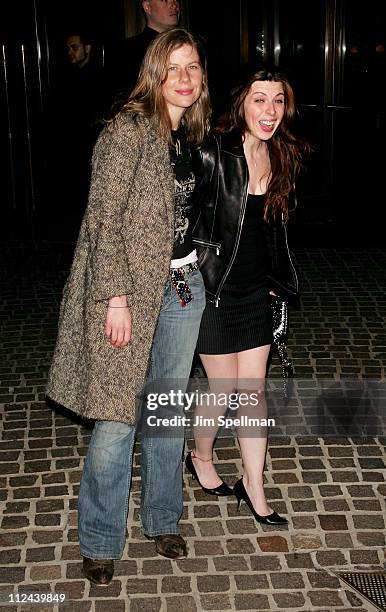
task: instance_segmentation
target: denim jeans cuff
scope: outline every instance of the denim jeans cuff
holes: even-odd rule
[[[100,553],[99,553],[95,551],[87,551],[81,548],[80,551],[82,557],[87,557],[94,560],[98,559],[99,561],[100,559],[107,560],[120,560],[122,556],[123,553],[119,553],[111,552],[111,554],[107,553],[104,551]]]
[[[176,529],[162,530],[158,530],[154,532],[151,533],[147,531],[143,531],[145,536],[149,538],[153,538],[159,535],[167,535],[171,534],[176,535],[180,535],[178,528],[174,528]]]

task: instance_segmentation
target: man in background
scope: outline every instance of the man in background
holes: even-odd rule
[[[80,69],[84,68],[90,61],[91,55],[91,51],[92,47],[90,43],[85,40],[82,36],[78,34],[74,34],[67,37],[65,42],[67,49],[68,60],[69,60],[71,64],[76,65]]]
[[[143,58],[149,45],[158,34],[178,26],[180,14],[180,9],[179,0],[140,0],[146,21],[146,25],[142,32],[135,36],[127,38],[119,47],[114,55],[110,72],[112,97],[119,105],[119,101],[126,99],[128,94],[136,83]]]
[[[52,196],[49,201],[57,203],[55,207],[60,222],[55,226],[55,231],[63,233],[65,238],[76,239],[86,205],[90,174],[92,150],[100,128],[98,120],[106,107],[106,97],[102,67],[100,66],[94,53],[96,47],[88,34],[75,28],[62,39],[62,56],[65,61],[63,65],[59,63],[53,76],[49,112],[49,134],[48,138],[50,150],[48,180],[51,184]]]
[[[102,98],[104,94],[103,81],[103,72],[93,56],[93,45],[89,37],[82,33],[72,33],[65,38],[65,45],[67,61],[67,66],[61,77],[60,89],[66,111],[65,115],[71,123],[76,123],[77,129],[81,132],[93,131],[94,124],[104,106]]]

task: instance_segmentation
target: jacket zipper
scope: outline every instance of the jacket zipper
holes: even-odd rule
[[[219,255],[222,247],[220,243],[209,242],[201,239],[193,238],[193,243],[195,243],[203,246],[208,248],[212,248],[216,250],[216,255]]]
[[[288,240],[286,226],[283,222],[284,229],[285,241],[288,256],[289,260],[292,270],[295,282],[296,293],[297,292],[298,292],[299,283],[298,282],[298,278],[295,267],[294,267],[289,248],[288,244]]]
[[[245,215],[246,208],[247,192],[248,182],[244,191],[244,195],[242,205],[242,211],[239,219],[238,232],[236,238],[236,243],[233,251],[232,256],[224,275],[219,286],[217,294],[215,298],[215,307],[217,307],[220,300],[220,294],[223,286],[235,259],[237,252],[240,240],[243,223]]]

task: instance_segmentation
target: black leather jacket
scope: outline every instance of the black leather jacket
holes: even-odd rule
[[[245,213],[248,184],[248,170],[241,137],[237,132],[218,135],[210,135],[203,145],[194,155],[193,160],[196,177],[195,199],[201,211],[193,232],[193,240],[198,252],[200,268],[203,275],[208,299],[218,304],[223,286],[237,253]],[[286,225],[280,220],[279,222],[265,223],[267,284],[276,294],[286,298],[297,298],[298,290],[298,279],[292,262],[287,240]]]

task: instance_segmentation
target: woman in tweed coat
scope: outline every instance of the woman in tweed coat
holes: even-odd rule
[[[101,134],[95,147],[89,200],[75,252],[72,269],[63,293],[57,344],[50,373],[47,396],[83,416],[96,420],[84,468],[79,495],[79,539],[85,576],[96,584],[108,585],[113,575],[113,559],[120,558],[124,547],[136,419],[136,397],[143,386],[150,361],[149,376],[151,380],[173,378],[183,385],[188,379],[205,299],[203,283],[191,242],[192,210],[188,200],[194,184],[190,154],[190,145],[200,145],[208,128],[210,109],[204,55],[198,41],[185,30],[178,29],[159,34],[146,53],[137,85],[123,109]],[[186,557],[186,544],[178,532],[177,524],[182,512],[182,466],[183,434],[178,436],[143,436],[141,470],[142,480],[141,519],[145,535],[154,539],[159,553],[170,558]],[[173,221],[178,204],[179,226]]]

